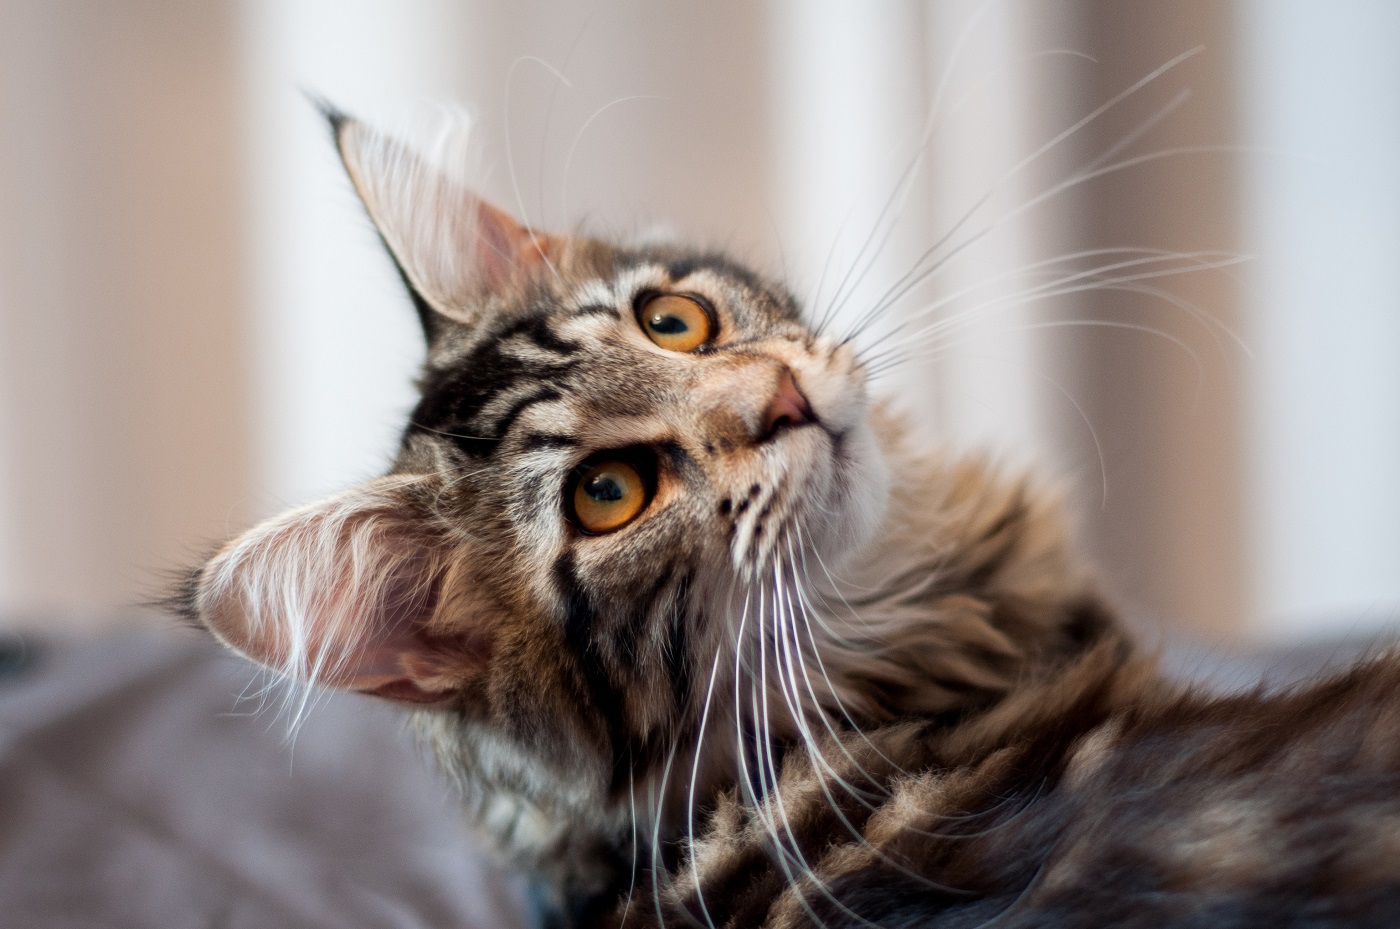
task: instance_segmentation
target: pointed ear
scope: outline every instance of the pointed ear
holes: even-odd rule
[[[378,694],[414,702],[446,700],[485,664],[490,644],[482,629],[461,629],[471,610],[458,593],[446,604],[443,591],[462,589],[453,577],[467,553],[453,549],[414,500],[420,481],[390,476],[266,521],[233,541],[196,573],[191,599],[194,616],[231,648],[293,680]]]
[[[421,301],[420,308],[468,324],[474,322],[475,310],[490,294],[513,287],[547,265],[561,239],[528,230],[503,211],[481,199],[452,174],[465,159],[465,125],[444,127],[438,134],[430,157],[341,113],[326,109],[340,155],[354,186],[410,288]],[[423,319],[431,337],[431,317]]]

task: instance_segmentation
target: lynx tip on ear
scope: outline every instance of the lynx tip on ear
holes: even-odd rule
[[[338,138],[343,126],[355,120],[327,98],[309,89],[303,89],[302,94],[306,99],[326,121],[331,131],[333,140]]]

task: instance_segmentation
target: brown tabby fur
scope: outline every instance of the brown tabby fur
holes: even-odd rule
[[[914,450],[903,422],[865,396],[865,378],[851,346],[809,330],[792,295],[724,257],[673,247],[626,247],[526,230],[464,189],[444,166],[330,113],[350,175],[408,282],[430,343],[421,394],[390,475],[250,529],[194,572],[178,606],[233,647],[297,682],[344,687],[420,704],[416,726],[463,792],[470,819],[488,845],[542,882],[562,919],[609,926],[1388,926],[1400,921],[1400,667],[1384,657],[1303,691],[1214,697],[1168,685],[1133,646],[1070,551],[1053,497],[982,464]],[[641,448],[656,467],[654,496],[636,521],[607,535],[582,534],[567,515],[568,476],[598,451]],[[714,309],[716,340],[688,355],[661,351],[639,329],[634,306],[654,291],[696,295]],[[810,401],[813,421],[780,428],[765,413],[787,375]]]

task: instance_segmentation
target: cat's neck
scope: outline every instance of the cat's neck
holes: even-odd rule
[[[825,577],[821,599],[832,634],[822,647],[822,658],[837,684],[841,705],[873,722],[896,717],[958,714],[992,705],[1016,683],[1041,678],[1107,637],[1127,644],[1118,620],[1103,601],[1089,572],[1074,554],[1057,497],[1023,478],[1008,478],[983,459],[954,459],[916,450],[903,437],[908,430],[885,413],[877,418],[891,474],[891,489],[882,524],[870,541]]]

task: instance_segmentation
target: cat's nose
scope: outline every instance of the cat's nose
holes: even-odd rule
[[[815,418],[808,401],[798,386],[790,369],[785,368],[778,382],[777,389],[768,404],[763,417],[763,429],[760,441],[769,437],[782,428],[798,426],[813,422]]]

